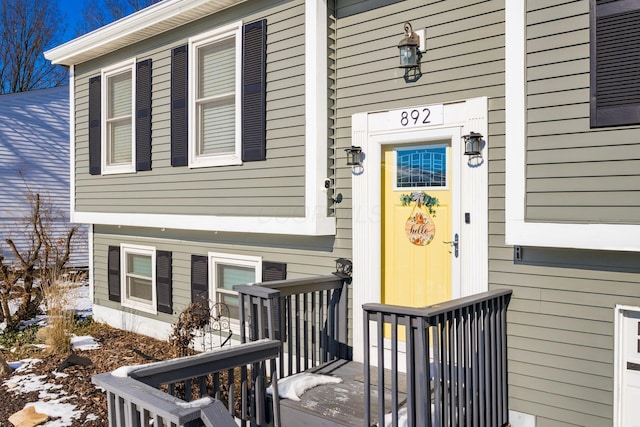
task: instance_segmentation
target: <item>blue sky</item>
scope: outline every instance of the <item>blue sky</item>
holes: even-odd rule
[[[67,30],[64,37],[63,42],[69,41],[74,37],[76,30],[76,26],[78,22],[82,19],[82,11],[84,4],[84,0],[58,0],[59,7],[61,12],[64,16],[67,26]]]

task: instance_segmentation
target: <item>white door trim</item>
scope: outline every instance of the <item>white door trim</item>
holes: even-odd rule
[[[626,313],[631,312],[640,313],[640,307],[620,305],[616,305],[615,309],[614,328],[614,403],[613,426],[619,426],[622,421],[622,412],[623,408],[622,389],[624,385],[623,378],[625,371],[625,357],[623,349],[624,330],[623,325],[624,318]]]
[[[444,105],[443,123],[435,126],[426,125],[405,129],[389,119],[386,111],[354,114],[352,118],[352,144],[361,147],[363,152],[363,165],[352,172],[353,288],[353,354],[356,361],[363,361],[363,317],[361,306],[366,303],[379,303],[381,299],[380,291],[381,277],[381,145],[444,140],[451,140],[453,157],[452,164],[455,187],[452,197],[460,197],[453,201],[452,234],[459,233],[460,243],[460,257],[452,262],[452,298],[483,292],[488,289],[488,142],[487,97],[481,97]],[[479,132],[484,136],[483,160],[469,160],[462,155],[462,135],[472,131]],[[465,224],[464,213],[470,213],[470,224]]]

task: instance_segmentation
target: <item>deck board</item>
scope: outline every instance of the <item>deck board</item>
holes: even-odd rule
[[[287,399],[281,399],[281,414],[283,426],[297,426],[314,427],[353,426],[362,427],[364,423],[364,366],[360,363],[343,360],[337,360],[307,371],[315,373],[340,377],[343,382],[336,384],[331,384],[318,386],[306,391],[298,402]],[[373,385],[371,391],[372,420],[376,421],[378,408],[378,385]],[[401,404],[405,400],[406,382],[404,374],[398,374],[399,391],[398,400]],[[386,391],[385,412],[389,412],[391,406],[390,391]],[[390,389],[390,372],[385,370],[385,388]],[[372,371],[371,379],[374,384],[378,376]]]

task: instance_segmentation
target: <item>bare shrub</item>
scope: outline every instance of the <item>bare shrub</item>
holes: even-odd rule
[[[5,321],[9,329],[15,328],[23,320],[31,319],[38,313],[45,294],[48,290],[65,272],[66,265],[70,258],[72,241],[77,231],[77,226],[70,226],[61,236],[53,231],[53,224],[63,215],[58,211],[54,210],[52,203],[48,200],[43,200],[39,194],[28,190],[27,197],[30,204],[30,212],[15,230],[26,244],[24,248],[16,243],[17,239],[9,237],[5,239],[16,261],[10,262],[0,255],[0,321]],[[19,299],[19,305],[15,314],[10,313],[9,301],[13,299]]]
[[[195,335],[196,329],[202,329],[209,321],[209,309],[205,301],[197,301],[189,304],[181,313],[178,320],[173,326],[172,332],[169,338],[169,342],[172,346],[177,357],[185,356],[189,354],[189,350]]]

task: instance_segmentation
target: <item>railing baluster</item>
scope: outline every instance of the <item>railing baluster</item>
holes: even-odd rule
[[[454,312],[456,341],[455,350],[456,356],[455,375],[457,404],[456,419],[455,421],[457,426],[462,426],[464,422],[464,390],[463,386],[464,382],[463,350],[464,352],[463,343],[463,320],[461,310],[455,310]]]
[[[409,316],[406,316],[405,333],[406,353],[405,351],[406,363],[407,401],[407,423],[408,427],[416,427],[416,422],[415,415],[418,402],[417,398],[415,376],[416,378],[415,366],[416,362],[415,357],[415,352],[414,331],[412,323],[413,317]]]
[[[324,300],[323,295],[321,290],[318,294],[318,323],[319,327],[318,331],[320,344],[320,354],[319,358],[321,363],[325,363],[327,361],[327,357],[325,353],[327,347],[327,343],[324,339],[325,335],[323,331],[322,323],[324,318]]]
[[[312,292],[311,295],[311,344],[312,362],[313,366],[316,366],[317,360],[317,356],[316,351],[317,353],[316,320],[316,292]]]
[[[470,327],[471,321],[471,314],[470,307],[466,307],[463,309],[464,329],[463,331],[464,335],[463,341],[464,351],[464,384],[465,392],[464,409],[466,425],[467,427],[471,427],[472,417],[472,399],[471,360],[472,356]]]
[[[287,347],[288,355],[287,353],[288,368],[287,375],[291,375],[294,373],[293,370],[293,327],[292,301],[291,296],[286,297],[287,313],[287,333],[288,331],[287,340]]]
[[[491,300],[489,303],[491,312],[490,321],[491,322],[490,329],[491,350],[490,354],[491,358],[491,387],[492,399],[491,412],[492,414],[491,425],[498,425],[497,404],[495,404],[497,401],[497,376],[496,378],[497,370],[497,359],[499,350],[498,346],[496,332],[496,307],[495,300]]]
[[[370,358],[370,317],[368,311],[363,309],[364,325],[363,343],[364,351],[364,355],[363,359],[364,371],[363,379],[364,383],[364,426],[371,426],[371,386],[370,371],[371,367]]]
[[[398,322],[397,315],[393,314],[391,316],[391,376],[392,420],[392,427],[398,427],[398,350],[397,346],[398,340]],[[379,422],[378,425],[382,425]]]
[[[384,330],[383,313],[379,312],[377,315],[377,334],[378,338],[377,343],[377,350],[378,358],[377,362],[378,366],[377,372],[378,376],[377,388],[378,394],[378,425],[383,425],[384,423],[385,410],[384,397],[384,359],[385,361],[384,352]]]
[[[433,347],[434,353],[433,357],[434,361],[434,405],[433,422],[434,426],[442,426],[443,410],[443,398],[442,394],[443,386],[442,387],[443,375],[441,360],[443,356],[441,351],[442,347],[442,325],[436,318],[432,327],[433,331]]]
[[[416,343],[415,350],[416,354],[414,359],[416,362],[416,376],[417,380],[416,389],[416,395],[417,411],[416,424],[419,426],[427,426],[430,409],[427,412],[427,406],[430,401],[430,396],[427,394],[428,390],[428,352],[429,342],[426,333],[425,323],[423,318],[415,317],[416,326],[415,333]]]
[[[295,307],[295,350],[296,364],[295,373],[301,372],[301,363],[300,340],[300,309],[299,294],[294,295]]]
[[[308,296],[305,292],[303,295],[303,329],[304,327],[303,336],[304,358],[304,370],[309,370],[308,337]]]

